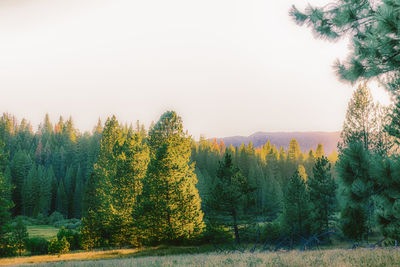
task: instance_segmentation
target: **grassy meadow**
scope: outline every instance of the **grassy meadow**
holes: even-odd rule
[[[27,230],[30,238],[35,237],[40,237],[44,238],[49,241],[57,236],[57,234],[60,229],[52,226],[46,225],[30,225],[32,226],[27,226]]]
[[[248,252],[218,253],[212,252],[194,253],[198,248],[166,247],[159,247],[157,248],[135,249],[125,249],[105,251],[81,252],[71,253],[58,256],[56,255],[50,255],[12,258],[0,260],[0,265],[20,265],[37,264],[41,266],[134,266],[305,266],[325,266],[336,267],[359,266],[400,266],[400,250],[388,248],[384,249],[364,249],[348,250],[338,249],[307,251],[303,252],[298,250],[273,252],[258,252],[252,253]],[[184,254],[168,255],[176,253],[182,253]]]
[[[392,248],[366,249],[340,249],[346,246],[334,239],[334,242],[327,246],[322,246],[320,250],[304,251],[296,250],[288,251],[282,250],[277,252],[265,251],[259,251],[262,247],[258,246],[256,252],[252,253],[248,250],[253,246],[248,245],[246,250],[241,252],[228,250],[217,254],[215,247],[211,245],[193,246],[163,246],[139,248],[131,248],[107,250],[77,251],[60,255],[49,255],[27,256],[0,259],[0,266],[6,266],[15,265],[22,266],[26,265],[55,266],[174,266],[339,266],[400,266],[400,250]],[[45,225],[33,225],[28,227],[29,237],[42,237],[50,240],[56,236],[59,228]]]

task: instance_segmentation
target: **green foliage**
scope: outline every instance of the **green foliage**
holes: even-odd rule
[[[27,229],[24,223],[23,222],[22,218],[18,218],[15,224],[14,226],[13,224],[11,235],[12,244],[16,246],[18,252],[21,257],[22,250],[23,250],[25,246],[26,240],[28,238],[28,234]]]
[[[371,216],[369,209],[370,198],[374,191],[374,184],[370,176],[370,155],[364,148],[363,143],[350,143],[348,148],[345,148],[340,155],[337,165],[337,169],[339,176],[345,187],[346,206],[342,212],[343,227],[343,231],[346,236],[352,239],[360,240],[369,230],[368,222]]]
[[[31,237],[33,238],[28,238],[26,241],[26,247],[31,253],[31,255],[43,255],[48,253],[49,241],[48,242],[45,238],[39,237]]]
[[[55,238],[50,241],[48,248],[48,253],[53,254],[63,254],[68,253],[70,249],[70,245],[65,236],[60,240],[56,238]]]
[[[81,218],[82,212],[83,191],[84,190],[83,177],[82,171],[80,167],[79,167],[77,172],[75,185],[73,201],[72,205],[73,211],[73,217],[76,218]]]
[[[355,143],[359,142],[363,145],[365,150],[376,151],[380,153],[384,153],[391,148],[391,141],[385,132],[383,126],[386,122],[387,110],[380,106],[379,103],[375,104],[370,91],[366,84],[360,84],[354,92],[352,97],[349,102],[345,120],[341,134],[342,142],[340,146],[342,149],[349,146],[350,143]]]
[[[143,181],[143,191],[138,200],[138,206],[134,213],[135,223],[137,225],[140,238],[145,242],[155,243],[166,242],[180,242],[186,240],[194,239],[200,236],[204,228],[203,217],[203,213],[200,208],[201,204],[201,200],[196,186],[197,182],[197,178],[194,172],[194,164],[190,164],[191,146],[191,138],[183,131],[182,120],[174,111],[168,111],[162,115],[160,119],[149,132],[148,142],[150,150],[150,162],[148,167],[147,174]]]
[[[384,236],[389,240],[400,240],[400,221],[399,223],[400,215],[400,185],[399,181],[400,169],[400,158],[396,157],[386,158],[375,158],[374,168],[372,172],[372,175],[378,187],[381,192],[375,197],[377,221],[380,228]]]
[[[263,226],[261,230],[261,240],[265,242],[265,241],[274,242],[280,239],[282,236],[283,235],[281,223],[278,221],[273,221],[271,222],[266,222]]]
[[[134,219],[132,215],[136,200],[142,189],[142,181],[146,173],[149,160],[149,154],[147,146],[140,134],[128,129],[121,127],[114,116],[107,120],[102,136],[99,156],[93,170],[93,175],[89,178],[86,190],[85,203],[86,212],[82,234],[84,235],[84,239],[93,240],[97,240],[101,243],[87,241],[92,245],[85,245],[85,247],[90,248],[94,245],[105,245],[120,246],[134,243],[133,238],[134,229],[132,226]]]
[[[2,172],[3,167],[4,166],[0,165],[0,257],[5,256],[12,254],[12,251],[9,246],[9,240],[8,233],[10,229],[10,223],[11,219],[10,214],[11,216],[10,209],[12,208],[13,204],[11,200],[11,187],[10,183],[6,179]],[[4,158],[4,154],[3,149],[4,145],[0,138],[0,163],[3,164]]]
[[[81,248],[80,243],[80,236],[79,232],[73,231],[74,230],[65,229],[65,227],[62,227],[57,234],[57,238],[59,241],[63,239],[65,237],[68,242],[70,245],[70,249],[72,250],[76,250]]]
[[[93,210],[89,210],[86,215],[82,220],[82,228],[80,229],[81,237],[82,235],[82,240],[81,244],[82,248],[86,250],[90,250],[101,245],[102,242],[100,233],[99,225],[96,220],[96,215],[94,211]]]
[[[202,235],[202,242],[206,244],[224,244],[231,243],[233,239],[231,232],[229,229],[223,226],[218,224],[214,224],[211,222],[207,222],[206,225],[205,229]]]
[[[63,180],[61,179],[58,186],[56,200],[56,211],[62,214],[64,215],[62,216],[67,216],[68,214],[68,200],[64,185]]]
[[[48,219],[49,223],[49,224],[53,225],[58,222],[64,220],[64,215],[59,212],[56,211],[54,212],[50,215]]]
[[[307,236],[310,232],[310,217],[311,212],[310,207],[310,200],[305,181],[303,180],[298,171],[295,171],[289,181],[287,189],[285,193],[284,197],[283,224],[285,230],[293,239],[297,239],[301,236]]]
[[[367,215],[365,210],[358,205],[352,205],[348,203],[341,213],[342,225],[342,231],[345,236],[353,240],[359,241],[363,238],[365,234],[368,230],[366,222],[367,220]]]
[[[392,137],[393,137],[395,142],[396,142],[397,146],[400,145],[400,96],[395,97],[395,105],[388,114],[387,116],[389,121],[384,127],[385,127],[385,131]]]
[[[394,91],[398,90],[399,78],[399,53],[397,45],[397,40],[399,39],[398,20],[400,10],[397,1],[370,1],[348,0],[338,0],[330,3],[321,8],[308,6],[304,12],[300,12],[297,8],[293,7],[290,13],[297,23],[301,25],[305,24],[313,29],[316,36],[321,38],[336,39],[345,36],[350,38],[352,44],[348,61],[337,63],[337,72],[342,79],[352,82],[363,79],[378,78],[386,85],[387,89]]]
[[[250,186],[247,179],[242,175],[240,169],[233,164],[232,157],[229,153],[225,153],[223,161],[220,161],[220,165],[217,171],[217,178],[215,182],[209,198],[207,201],[207,205],[211,213],[213,213],[214,217],[210,216],[217,222],[223,225],[233,226],[236,242],[240,244],[240,238],[238,226],[238,221],[242,213],[244,200],[253,189]],[[230,220],[228,221],[222,217],[222,221],[220,216],[224,216]]]
[[[331,175],[330,170],[331,166],[328,160],[325,156],[320,156],[322,157],[317,158],[315,164],[313,168],[313,175],[309,177],[307,183],[307,187],[309,194],[310,198],[311,214],[311,229],[312,233],[317,234],[321,234],[329,229],[329,223],[335,210],[336,206],[336,192],[337,186]]]

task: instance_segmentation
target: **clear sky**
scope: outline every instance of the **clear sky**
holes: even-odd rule
[[[352,92],[352,87],[337,80],[332,67],[336,58],[345,58],[347,54],[347,41],[331,42],[314,39],[309,29],[295,25],[287,14],[291,5],[295,4],[301,8],[308,4],[325,4],[329,1],[315,0],[197,0],[13,0],[1,0],[0,8],[0,111],[12,113],[20,119],[25,117],[37,127],[47,111],[54,122],[61,114],[65,117],[72,116],[76,126],[81,130],[91,130],[99,117],[103,119],[114,113],[122,122],[134,122],[138,119],[147,126],[169,108],[175,110],[183,117],[185,127],[196,138],[202,133],[208,137],[238,135],[248,135],[257,131],[335,131],[341,129],[347,104]],[[384,102],[385,95],[382,89],[373,87],[373,95]]]

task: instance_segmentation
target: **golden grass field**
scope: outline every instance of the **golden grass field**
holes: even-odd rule
[[[82,252],[71,253],[59,256],[55,255],[49,255],[0,259],[0,265],[18,265],[22,266],[30,264],[44,266],[305,266],[324,266],[337,267],[360,266],[400,266],[400,250],[390,248],[380,249],[368,249],[346,250],[341,249],[319,250],[302,252],[297,250],[291,251],[244,253],[239,252],[218,254],[213,252],[199,253],[194,253],[198,248],[182,247],[160,247],[156,248],[136,249],[124,249],[104,251]],[[169,253],[179,253],[180,251],[184,254],[170,255],[166,255]]]

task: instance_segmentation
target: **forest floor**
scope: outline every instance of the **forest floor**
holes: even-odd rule
[[[53,266],[164,266],[305,266],[325,266],[336,267],[365,266],[400,266],[400,250],[391,248],[377,249],[361,249],[349,250],[337,249],[306,251],[304,252],[298,250],[271,252],[257,252],[253,253],[247,252],[220,253],[210,252],[202,252],[203,249],[184,247],[156,247],[158,248],[136,249],[124,249],[105,251],[79,252],[60,255],[50,255],[12,258],[6,259],[0,259],[0,265],[15,265],[24,266],[28,265]],[[197,250],[201,253],[186,254]],[[167,253],[176,254],[182,252],[184,254],[170,255]]]

